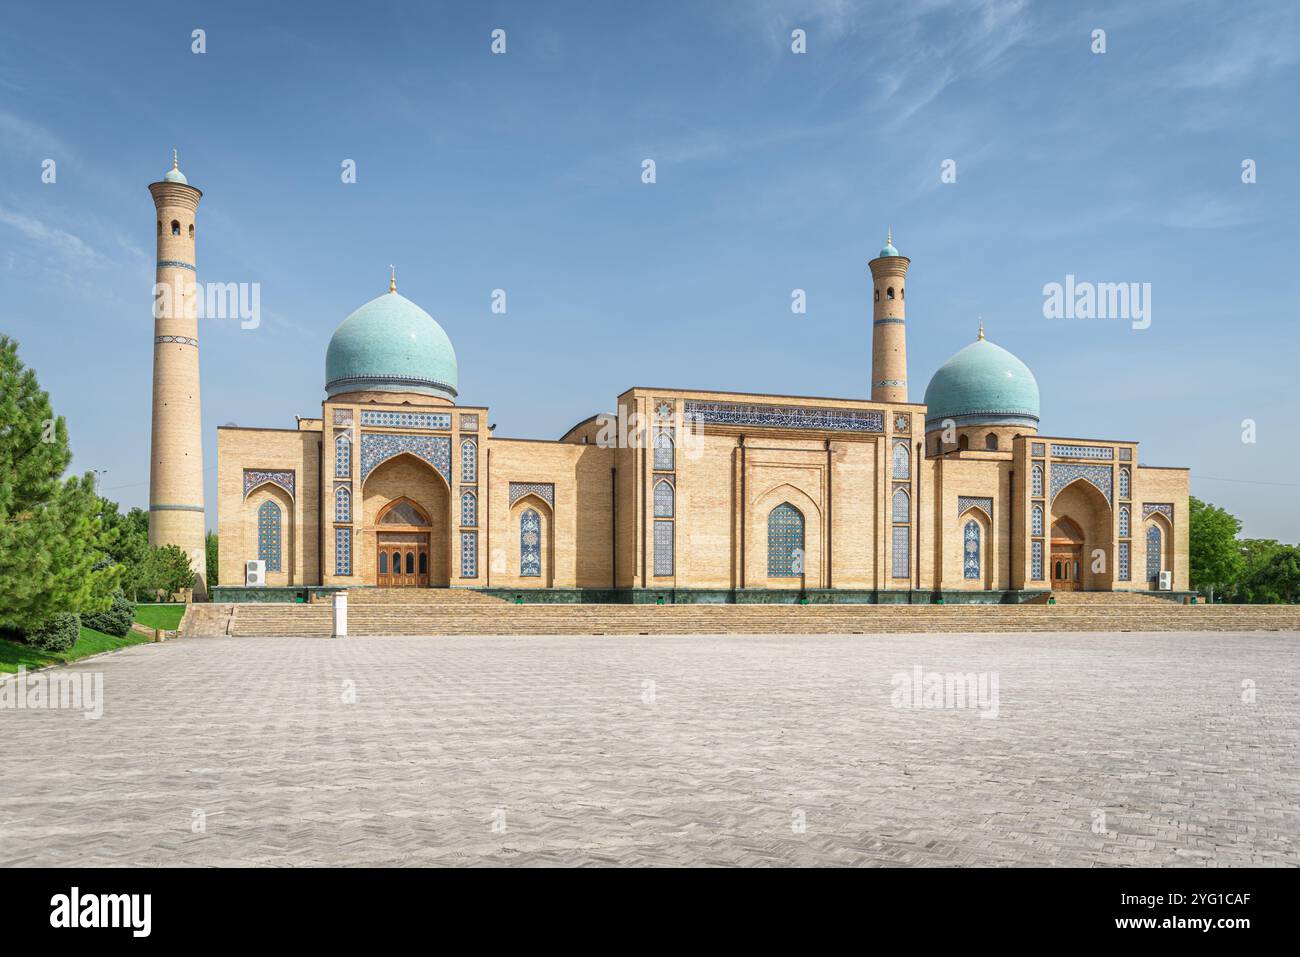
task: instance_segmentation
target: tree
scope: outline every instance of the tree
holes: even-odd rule
[[[1271,563],[1275,554],[1288,547],[1274,540],[1254,539],[1245,539],[1238,542],[1240,552],[1242,559],[1242,569],[1230,595],[1232,601],[1240,603],[1263,603],[1276,602],[1280,599],[1266,591],[1264,571]]]
[[[145,581],[148,589],[162,593],[164,597],[170,598],[185,589],[192,587],[196,579],[188,554],[180,547],[173,544],[152,547],[146,563]]]
[[[1191,496],[1189,503],[1189,560],[1191,585],[1193,589],[1206,592],[1212,602],[1215,588],[1229,589],[1237,580],[1244,564],[1236,538],[1241,528],[1240,521],[1224,510]]]
[[[71,458],[65,419],[55,416],[47,393],[40,389],[34,372],[24,366],[18,356],[16,341],[0,334],[0,583],[0,625],[24,631],[50,621],[56,615],[107,609],[118,572],[111,564],[101,562],[99,506],[92,476],[62,478]]]
[[[218,584],[218,568],[219,542],[218,535],[214,532],[207,532],[205,537],[206,579],[207,586],[209,590]]]

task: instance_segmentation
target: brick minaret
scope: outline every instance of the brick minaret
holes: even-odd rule
[[[869,262],[873,280],[873,321],[871,397],[874,402],[908,402],[905,321],[905,283],[910,260],[900,255],[892,243],[891,229],[879,257]]]
[[[195,243],[195,216],[202,192],[189,184],[179,169],[174,153],[173,168],[159,181],[149,185],[157,213],[157,254],[155,302],[152,426],[150,469],[149,542],[154,545],[177,544],[189,554],[197,577],[193,595],[198,599],[206,597],[204,478],[202,462]]]

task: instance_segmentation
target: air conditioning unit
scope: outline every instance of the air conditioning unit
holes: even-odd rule
[[[250,560],[246,562],[246,586],[265,586],[266,582],[266,564],[264,560]]]
[[[1159,590],[1167,591],[1172,590],[1172,571],[1161,571],[1159,574]]]

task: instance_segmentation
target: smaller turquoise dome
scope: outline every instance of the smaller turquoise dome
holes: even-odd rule
[[[162,179],[166,182],[170,182],[188,185],[186,177],[177,169],[173,168],[166,173]]]
[[[1039,420],[1039,389],[1034,376],[1025,364],[1013,354],[983,338],[981,331],[981,338],[957,352],[940,367],[930,381],[925,393],[927,429],[936,427],[946,419],[952,419],[958,426],[981,424],[1020,425],[1037,428]]]
[[[896,257],[900,255],[897,249],[893,246],[892,242],[888,242],[880,251],[880,257]]]
[[[364,304],[346,318],[331,337],[326,353],[326,393],[331,396],[360,391],[409,392],[453,399],[457,396],[458,364],[451,341],[436,320],[416,304],[392,290]]]

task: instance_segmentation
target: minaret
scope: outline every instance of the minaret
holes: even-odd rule
[[[154,316],[152,435],[151,439],[149,541],[153,545],[177,544],[189,554],[196,577],[194,598],[206,598],[204,477],[202,461],[198,337],[198,299],[195,257],[195,218],[201,191],[187,183],[174,153],[172,169],[149,187],[157,213],[157,256]]]
[[[908,402],[905,321],[905,283],[910,260],[900,255],[892,243],[892,228],[887,235],[887,241],[878,258],[869,261],[873,279],[873,320],[871,399],[880,402]]]

